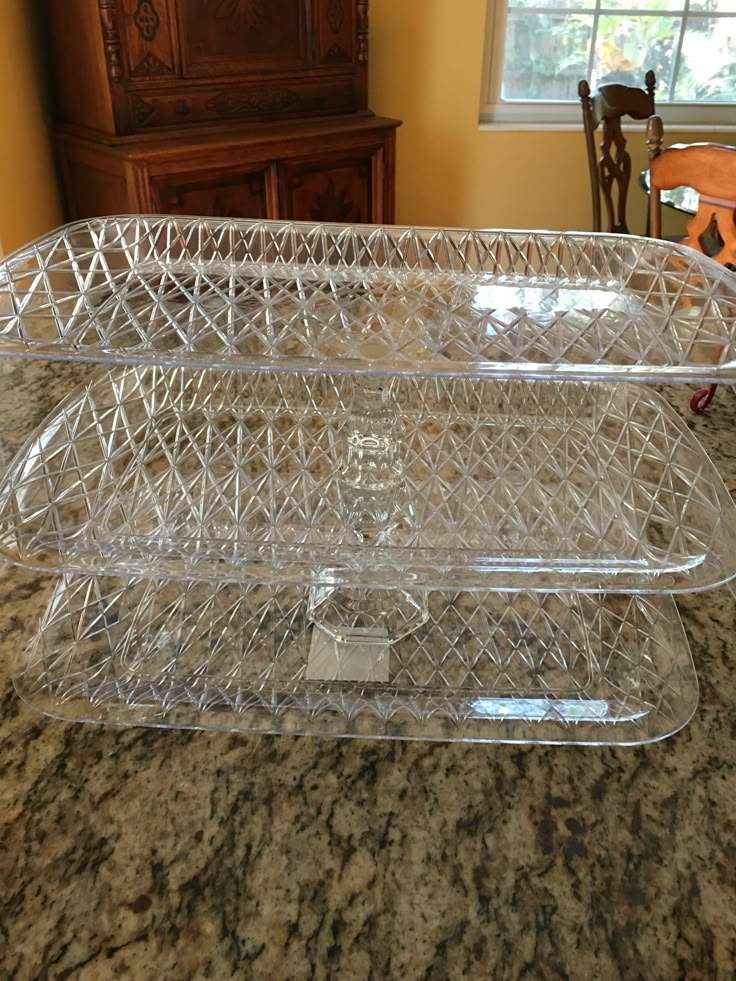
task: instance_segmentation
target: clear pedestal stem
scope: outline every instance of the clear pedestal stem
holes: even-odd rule
[[[384,377],[359,377],[354,381],[353,396],[340,431],[339,483],[341,512],[346,526],[366,548],[399,545],[411,530],[413,514],[407,491],[403,453],[403,428],[392,379]],[[411,593],[405,590],[325,585],[313,588],[310,599],[310,618],[339,642],[345,642],[360,631],[363,642],[390,643],[413,631],[428,619],[426,593]]]

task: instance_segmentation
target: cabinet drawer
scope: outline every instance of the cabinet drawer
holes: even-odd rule
[[[255,119],[274,119],[291,116],[350,111],[353,96],[350,80],[339,78],[306,81],[298,86],[266,81],[194,88],[181,86],[169,91],[156,90],[132,91],[129,100],[131,118],[137,131],[199,123]]]
[[[257,219],[268,218],[268,193],[269,173],[267,168],[243,171],[211,172],[207,175],[197,174],[180,174],[155,178],[151,181],[151,196],[154,209],[162,213]]]

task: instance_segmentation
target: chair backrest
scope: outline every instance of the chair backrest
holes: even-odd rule
[[[674,145],[662,151],[650,163],[650,219],[651,235],[661,238],[661,192],[688,185],[699,194],[699,209],[687,226],[687,236],[681,241],[700,252],[706,252],[703,238],[714,223],[723,245],[713,257],[722,264],[736,264],[736,147],[717,144],[702,143],[687,145]],[[649,129],[656,131],[658,116],[649,122]]]
[[[647,71],[645,78],[646,90],[614,83],[602,85],[592,95],[588,82],[582,79],[577,87],[581,102],[586,145],[590,172],[593,209],[593,231],[603,231],[601,216],[601,197],[605,205],[607,214],[607,232],[629,233],[626,218],[626,203],[631,174],[631,160],[621,126],[621,118],[627,116],[636,120],[646,120],[655,113],[654,92],[656,81],[654,71]],[[596,152],[594,133],[601,125],[600,156]]]

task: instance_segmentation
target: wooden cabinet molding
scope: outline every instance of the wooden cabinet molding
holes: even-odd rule
[[[200,140],[103,143],[63,127],[56,135],[71,218],[90,217],[97,214],[167,212],[185,214],[197,213],[252,218],[391,223],[394,217],[395,132],[399,121],[380,117],[365,117],[261,126],[257,131],[212,135]]]

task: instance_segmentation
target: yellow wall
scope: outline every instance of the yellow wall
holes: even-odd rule
[[[62,219],[49,139],[42,106],[42,73],[35,42],[32,4],[27,0],[0,0],[2,7],[2,21],[0,35],[0,252],[8,253],[59,224]]]
[[[371,0],[370,105],[375,112],[405,120],[398,134],[397,217],[398,223],[482,227],[510,227],[590,230],[591,224],[590,186],[581,124],[578,132],[539,131],[535,132],[481,131],[478,126],[486,0]],[[646,198],[636,185],[630,191],[629,224],[633,231],[644,232]],[[666,131],[665,143],[701,141],[733,142],[729,135],[714,133],[679,133]],[[629,141],[635,175],[645,166],[644,134],[633,133]],[[669,214],[676,231],[684,222]]]
[[[371,0],[370,105],[376,112],[405,120],[398,136],[397,219],[400,223],[565,229],[590,228],[589,182],[582,132],[484,132],[477,127],[486,0]],[[59,224],[62,219],[56,178],[42,104],[44,67],[35,39],[32,0],[0,0],[3,9],[0,35],[0,249],[6,253]],[[630,224],[635,231],[644,229],[645,198],[635,186],[631,191]],[[733,142],[727,134],[666,132],[666,142],[709,140]],[[636,133],[630,141],[636,174],[645,165],[644,145]],[[670,232],[683,225],[670,213]]]

